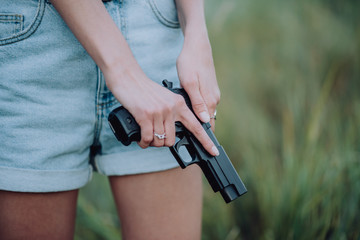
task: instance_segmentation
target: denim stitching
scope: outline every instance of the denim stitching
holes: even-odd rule
[[[21,23],[19,22],[23,21],[23,15],[19,14],[12,14],[4,13],[0,13],[0,22],[16,22]]]
[[[102,118],[101,120],[101,109],[98,103],[99,103],[99,101],[101,93],[101,84],[102,86],[101,72],[98,66],[97,69],[97,84],[96,89],[95,108],[95,121],[94,132],[94,136],[93,145],[97,145],[99,140],[100,130]]]
[[[24,23],[24,17],[25,16],[21,15],[20,27],[20,31],[23,31]]]
[[[14,37],[12,36],[15,35],[23,30],[23,15],[19,14],[12,14],[4,13],[0,13],[0,23],[11,24],[13,24],[13,28],[12,33],[10,36],[10,37]],[[5,39],[9,37],[4,38]]]
[[[152,0],[148,0],[151,8],[158,19],[158,20],[166,26],[173,28],[179,28],[180,26],[179,22],[178,21],[174,21],[170,20],[162,14],[157,6],[156,2]]]
[[[5,45],[13,43],[19,41],[23,40],[31,36],[36,30],[39,26],[42,20],[44,14],[45,6],[45,0],[39,0],[38,5],[38,9],[36,14],[35,19],[31,25],[18,35],[9,37],[4,39],[1,39],[0,41],[0,45]]]
[[[121,0],[119,0],[118,6],[116,6],[116,11],[117,15],[118,23],[120,27],[120,29],[124,37],[128,42],[129,38],[128,40],[127,28],[127,25],[126,18],[127,20],[126,11],[124,11],[125,5],[125,1]]]
[[[109,97],[110,100],[106,102],[96,104],[101,108],[107,108],[112,106],[116,104],[117,104],[117,100],[115,98]]]

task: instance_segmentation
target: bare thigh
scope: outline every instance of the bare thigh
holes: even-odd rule
[[[21,193],[4,191],[0,191],[0,239],[5,240],[10,239],[14,240],[19,239],[40,240],[57,239],[62,240],[73,239],[75,225],[76,205],[78,190],[71,191],[52,193]]]
[[[161,172],[117,177],[110,177],[110,181],[121,222],[124,240],[153,239],[159,240],[164,239],[172,239],[191,240],[200,239],[201,235],[202,199],[202,174],[198,166],[192,166],[183,170],[179,168]]]

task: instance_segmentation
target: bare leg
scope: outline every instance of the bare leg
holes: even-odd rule
[[[147,239],[147,240],[176,239],[187,240],[200,239],[201,235],[202,199],[202,174],[198,166],[193,166],[183,170],[179,168],[166,171],[153,173],[118,177],[110,177],[110,181],[117,206],[122,225],[122,232],[125,240],[132,239],[130,240]]]
[[[76,205],[78,190],[73,191],[50,193],[21,193],[4,191],[0,191],[0,239],[5,240],[10,239],[15,240],[19,239],[38,240],[46,239],[61,240],[73,239],[75,223],[76,209]]]

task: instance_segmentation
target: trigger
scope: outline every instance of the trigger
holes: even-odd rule
[[[197,158],[196,151],[191,145],[187,137],[184,137],[178,141],[175,145],[177,153],[181,159],[183,163],[185,163],[187,166],[194,163],[198,162]]]
[[[183,169],[187,167],[188,164],[184,161],[180,155],[180,149],[183,145],[187,143],[187,141],[184,137],[177,142],[176,143],[174,146],[170,147],[170,150],[172,154],[178,163]]]
[[[189,143],[186,137],[181,138],[178,142],[175,143],[175,147],[178,152],[179,152],[180,147],[182,147],[184,145],[188,145]]]

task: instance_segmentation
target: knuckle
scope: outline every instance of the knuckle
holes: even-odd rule
[[[215,109],[219,103],[220,101],[220,95],[216,94],[215,94],[213,98],[212,98],[208,101],[207,102],[209,108],[211,109]]]
[[[174,108],[172,103],[170,101],[169,103],[165,103],[163,106],[162,112],[165,116],[170,113],[172,112],[173,108]]]
[[[136,121],[142,130],[144,127],[146,127],[147,122],[148,118],[147,119],[145,115],[142,115],[136,119]]]
[[[147,117],[145,118],[150,118],[155,115],[161,112],[161,107],[160,109],[157,105],[154,105],[150,106],[143,110],[143,114]]]
[[[182,82],[183,87],[187,89],[193,89],[198,87],[198,83],[196,75],[193,75],[191,76],[186,80]]]
[[[142,113],[141,116],[142,119],[144,120],[150,118],[151,115],[152,117],[152,109],[148,108],[144,109],[143,109],[141,113]]]
[[[193,101],[192,106],[196,112],[196,110],[201,110],[205,109],[205,103],[201,102],[194,102]]]
[[[180,96],[176,96],[175,103],[176,101],[176,107],[184,107],[186,105],[185,100],[182,96],[178,95]]]
[[[138,145],[143,149],[147,148],[149,146],[143,143],[139,142]]]
[[[152,141],[153,140],[152,136],[148,135],[147,136],[143,136],[142,141],[144,144],[149,145]]]
[[[211,109],[215,109],[218,104],[218,102],[214,100],[215,101],[211,101],[209,104],[209,108]]]
[[[164,114],[164,113],[163,109],[158,109],[152,108],[154,109],[148,110],[144,113],[144,117],[142,119],[144,123],[149,124],[149,122],[152,122],[153,120],[154,119]]]
[[[219,104],[221,98],[221,94],[220,91],[217,91],[216,95],[215,93],[215,97],[216,105]]]
[[[202,135],[204,130],[203,129],[201,125],[196,125],[194,128],[194,134],[198,136]]]

